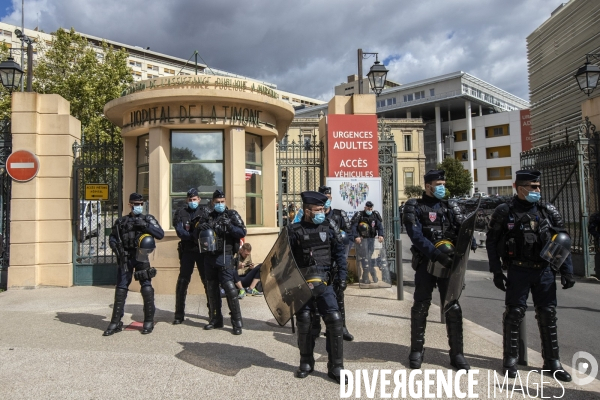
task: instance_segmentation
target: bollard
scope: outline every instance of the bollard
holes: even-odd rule
[[[526,316],[524,316],[519,328],[519,355],[518,364],[524,366],[528,366],[527,343],[526,320]]]
[[[404,296],[403,287],[404,286],[403,279],[403,274],[402,251],[402,241],[399,237],[396,241],[396,259],[395,261],[396,265],[397,287],[397,300],[404,300]]]

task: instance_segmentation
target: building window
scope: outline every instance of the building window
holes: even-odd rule
[[[309,133],[303,133],[302,137],[302,141],[304,146],[304,148],[306,151],[310,150],[311,142],[311,136],[313,136]]]
[[[510,145],[505,145],[507,146],[502,146],[496,147],[486,148],[486,151],[487,159],[489,159],[511,157],[511,149]]]
[[[455,159],[459,160],[460,161],[468,161],[468,150],[464,150],[460,151],[456,151],[455,154]],[[473,149],[473,160],[477,160],[476,151],[476,149]]]
[[[414,184],[414,172],[412,171],[405,171],[404,174],[404,182],[405,186],[413,186]]]
[[[131,60],[129,61],[129,65],[135,67],[140,67],[141,69],[142,63],[137,61]]]
[[[498,167],[496,168],[487,168],[487,172],[488,180],[504,180],[511,179],[512,172],[512,168],[510,167]]]
[[[414,93],[415,99],[416,100],[418,100],[423,98],[424,100],[425,96],[425,91],[418,91],[420,92],[416,92]]]
[[[224,164],[223,131],[171,131],[171,155],[170,159],[171,171],[171,182],[170,191],[172,211],[185,204],[187,191],[191,188],[197,188],[201,199],[210,199],[216,189],[224,189]],[[206,200],[203,200],[202,204],[206,204]]]
[[[149,70],[158,71],[159,69],[159,67],[155,65],[147,64],[147,69]]]
[[[393,105],[396,104],[396,98],[391,98],[387,99],[387,106]]]
[[[150,79],[152,79],[156,77],[156,76],[151,74],[147,74],[147,78]]]
[[[149,197],[149,134],[145,134],[137,138],[137,164],[136,192],[142,195],[147,201]],[[146,200],[145,205],[146,209],[145,212],[147,212],[148,203]]]
[[[283,194],[287,194],[288,192],[288,181],[287,170],[283,169],[281,171],[281,178],[280,176],[281,182],[281,189]]]
[[[412,135],[410,134],[406,134],[408,135],[404,135],[404,151],[408,152],[412,151]]]
[[[491,195],[506,196],[510,196],[513,194],[513,190],[512,186],[501,186],[499,187],[488,187],[487,192]]]
[[[435,94],[435,89],[429,89],[430,95],[430,97],[433,97]]]
[[[409,95],[404,95],[404,102],[408,102],[413,101],[413,94],[407,94]]]
[[[508,124],[506,125],[497,126],[491,127],[486,127],[486,138],[489,138],[503,136],[508,136],[509,134],[509,126]]]
[[[174,69],[164,68],[164,73],[175,74],[175,70]]]
[[[466,130],[464,131],[458,131],[454,133],[455,137],[454,141],[457,142],[467,141],[467,139]],[[472,140],[475,140],[476,136],[475,133],[475,129],[473,129],[472,132]]]
[[[263,224],[262,178],[262,137],[247,132],[245,136],[246,186],[246,224],[250,226]]]

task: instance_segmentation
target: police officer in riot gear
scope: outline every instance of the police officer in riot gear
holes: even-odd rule
[[[198,242],[193,235],[194,226],[197,221],[208,214],[208,209],[204,207],[200,206],[200,200],[197,189],[193,188],[187,192],[187,205],[178,209],[174,214],[173,225],[179,238],[181,239],[178,245],[178,252],[180,263],[180,270],[176,286],[176,299],[175,312],[173,324],[180,324],[184,321],[185,313],[185,302],[188,288],[195,264],[199,272],[201,280],[205,289],[205,293],[207,293],[204,272],[204,253],[199,252]]]
[[[437,265],[444,268],[451,269],[453,262],[451,245],[434,246],[443,240],[452,242],[456,241],[460,225],[465,220],[458,205],[454,200],[443,200],[445,193],[445,172],[441,170],[431,170],[424,176],[425,190],[421,199],[409,199],[404,206],[403,215],[403,221],[406,231],[412,242],[413,264],[415,271],[415,281],[414,303],[411,309],[411,351],[409,356],[410,368],[420,369],[424,354],[424,344],[426,325],[426,320],[431,302],[433,290],[437,284],[441,294],[447,293],[449,278],[440,278],[432,274],[433,268]],[[463,342],[462,311],[458,302],[454,302],[445,312],[447,333],[449,341],[451,365],[457,369],[468,370],[470,367],[463,354]]]
[[[557,273],[541,255],[543,248],[559,233],[566,233],[563,220],[558,210],[551,204],[540,199],[540,172],[523,170],[516,172],[515,188],[518,193],[509,202],[499,205],[492,214],[488,229],[486,246],[494,284],[500,289],[506,292],[505,303],[506,307],[503,316],[503,370],[510,377],[516,377],[519,352],[519,329],[527,307],[526,301],[531,290],[540,332],[544,364],[542,369],[551,371],[557,379],[568,382],[572,378],[562,367],[559,357],[559,350],[557,338],[556,309],[557,302],[555,277]],[[560,266],[561,281],[564,289],[574,286],[572,259],[569,255]],[[503,274],[503,269],[507,269],[507,276]]]
[[[378,211],[373,210],[373,203],[367,200],[363,211],[358,212],[353,216],[351,225],[352,231],[352,236],[356,244],[360,245],[363,238],[377,238],[380,243],[384,241],[384,229],[382,223],[382,217]],[[366,245],[360,246],[355,246],[359,256],[363,260],[362,271],[361,283],[369,284],[371,278],[374,283],[378,282],[372,255],[374,251],[374,241],[370,241]]]
[[[229,308],[234,335],[241,335],[243,325],[241,311],[238,296],[238,291],[235,286],[233,272],[236,267],[232,256],[239,251],[240,241],[246,234],[246,227],[238,212],[227,208],[225,195],[223,191],[217,189],[213,194],[213,203],[214,209],[209,213],[199,219],[196,225],[194,234],[197,239],[202,231],[213,230],[216,236],[216,250],[208,253],[204,257],[204,263],[206,287],[208,294],[210,318],[209,322],[203,329],[208,330],[223,327],[223,316],[221,310],[222,303],[220,294],[219,283],[224,288]]]
[[[329,356],[328,369],[328,376],[339,382],[340,378],[340,372],[343,368],[343,319],[339,309],[334,290],[334,286],[346,281],[347,273],[347,267],[344,248],[337,225],[331,220],[326,219],[323,207],[328,198],[321,193],[311,191],[301,192],[303,217],[300,222],[288,225],[289,240],[293,256],[301,272],[312,291],[312,299],[307,303],[296,313],[298,332],[298,345],[300,352],[300,365],[296,373],[297,378],[304,378],[313,371],[315,361],[313,353],[315,342],[314,338],[311,334],[311,311],[315,306],[323,317],[327,331],[327,339],[326,348]],[[335,262],[338,266],[337,275],[332,276],[332,266]]]
[[[349,248],[349,244],[353,239],[352,234],[352,230],[349,218],[344,210],[331,208],[331,187],[323,185],[319,187],[318,191],[327,197],[324,208],[326,218],[334,221],[340,230],[344,243],[344,258],[347,259]],[[344,322],[343,327],[343,340],[351,341],[355,338],[349,332],[346,326],[345,313],[344,292],[347,288],[347,284],[346,280],[334,279],[334,291],[336,295],[339,309]],[[318,310],[315,310],[317,317],[313,319],[313,332],[320,332],[321,328]],[[334,275],[337,274],[338,267],[336,263],[333,268],[335,268]]]
[[[155,306],[154,305],[154,290],[151,284],[151,278],[156,275],[156,270],[150,266],[149,260],[138,257],[138,249],[146,248],[149,243],[145,238],[149,235],[158,240],[164,238],[164,231],[152,215],[142,213],[144,201],[142,196],[137,193],[132,193],[129,198],[130,213],[117,219],[114,224],[109,239],[109,245],[119,259],[118,277],[111,321],[103,335],[108,336],[121,331],[123,325],[121,321],[124,311],[124,307],[129,285],[133,277],[140,282],[143,301],[144,318],[142,334],[148,334],[153,331]]]

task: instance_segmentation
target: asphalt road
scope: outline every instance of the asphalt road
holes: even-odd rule
[[[585,351],[593,355],[600,364],[600,298],[600,282],[592,279],[578,278],[575,286],[567,290],[563,290],[558,276],[557,281],[558,289],[557,293],[558,299],[557,313],[558,321],[558,337],[561,360],[564,364],[571,365],[573,354],[579,351]],[[488,271],[487,253],[484,249],[480,249],[475,253],[471,253],[469,264],[466,276],[466,287],[461,296],[460,301],[464,317],[497,333],[502,334],[502,315],[504,311],[504,293],[495,287],[492,281],[492,275]],[[540,337],[532,301],[530,296],[526,315],[528,347],[541,352]],[[412,269],[408,265],[410,254],[410,240],[404,233],[402,236],[405,285],[405,291],[412,294],[414,290],[414,277]],[[440,305],[439,295],[434,294],[434,303]],[[412,302],[412,296],[404,299]]]

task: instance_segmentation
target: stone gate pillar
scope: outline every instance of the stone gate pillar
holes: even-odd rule
[[[13,182],[11,200],[10,255],[8,274],[8,288],[47,286],[73,286],[73,235],[72,231],[73,209],[73,153],[72,146],[75,140],[81,141],[81,122],[70,115],[70,103],[59,95],[16,92],[12,96],[12,138],[13,150],[27,150],[37,155],[40,165],[37,176],[27,182]]]

